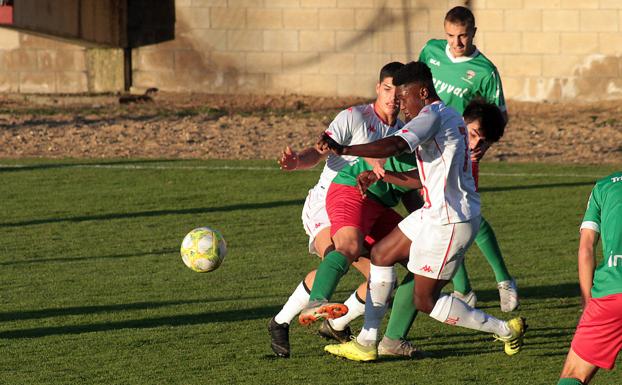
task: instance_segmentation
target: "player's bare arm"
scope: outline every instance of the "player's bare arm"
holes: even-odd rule
[[[594,272],[596,264],[595,260],[594,251],[599,239],[599,233],[591,229],[583,228],[580,234],[580,239],[578,255],[578,259],[579,281],[583,307],[585,307],[591,298],[591,290],[593,284]]]
[[[384,182],[412,189],[417,189],[423,187],[417,170],[414,170],[406,172],[402,172],[386,171],[382,179]],[[376,173],[372,170],[368,170],[360,173],[357,177],[357,186],[363,195],[369,187],[380,179]]]
[[[386,158],[392,156],[398,155],[409,149],[408,143],[400,137],[395,136],[387,137],[371,143],[351,146],[344,146],[339,144],[331,138],[325,135],[322,139],[330,149],[332,151],[339,155],[344,155],[359,156],[371,158]]]
[[[299,169],[308,169],[313,167],[326,157],[326,153],[322,153],[314,147],[309,147],[299,152],[293,151],[288,145],[283,151],[279,160],[278,161],[281,169],[287,171],[291,171]]]

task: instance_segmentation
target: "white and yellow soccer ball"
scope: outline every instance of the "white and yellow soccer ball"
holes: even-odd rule
[[[226,255],[227,251],[226,243],[220,232],[208,227],[202,227],[191,230],[184,238],[181,247],[181,256],[185,265],[196,272],[207,272],[215,270],[220,266]]]

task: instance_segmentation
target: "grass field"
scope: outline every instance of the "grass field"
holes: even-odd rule
[[[522,301],[520,313],[530,324],[524,352],[510,359],[488,335],[445,325],[420,314],[409,336],[429,357],[418,361],[396,360],[360,365],[323,354],[324,341],[296,324],[291,327],[292,356],[289,360],[275,359],[271,353],[266,325],[307,271],[316,266],[317,259],[309,255],[299,215],[307,191],[315,182],[320,170],[285,174],[277,169],[275,162],[214,161],[115,161],[3,160],[0,169],[1,214],[0,221],[0,384],[436,384],[555,384],[580,312],[576,272],[577,231],[593,181],[614,171],[613,167],[488,163],[482,164],[481,186],[485,216],[494,225],[508,265],[518,282]],[[220,229],[229,243],[229,255],[219,270],[203,275],[184,267],[177,249],[188,230],[205,224]],[[497,316],[509,317],[500,312],[494,278],[478,249],[469,250],[467,265],[482,308]],[[344,300],[362,278],[350,272],[340,284],[335,299]],[[599,373],[594,384],[620,384],[621,369]]]

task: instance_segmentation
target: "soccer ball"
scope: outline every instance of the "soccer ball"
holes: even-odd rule
[[[181,247],[181,254],[184,264],[191,269],[197,272],[207,272],[212,271],[218,268],[224,259],[227,251],[225,240],[219,232],[208,227],[201,227],[192,230],[183,239]]]

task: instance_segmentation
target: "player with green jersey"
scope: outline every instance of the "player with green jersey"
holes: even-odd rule
[[[379,181],[370,186],[367,190],[365,194],[371,198],[387,207],[394,207],[399,204],[404,193],[413,189],[402,186],[391,184],[384,181]],[[373,167],[363,158],[358,158],[358,161],[352,165],[344,167],[333,180],[332,183],[357,187],[357,176],[364,172],[373,170]],[[384,170],[397,173],[415,171],[417,166],[417,161],[414,155],[406,153],[395,157],[388,158],[384,165]]]
[[[622,348],[622,172],[617,172],[598,181],[592,191],[581,227],[578,257],[580,287],[584,310],[571,345],[558,385],[568,385],[587,384],[600,368],[613,369],[618,354]],[[603,261],[595,268],[595,251],[599,238],[602,238],[603,250]]]
[[[501,82],[497,69],[492,62],[481,53],[472,42],[476,31],[474,16],[468,8],[459,6],[453,8],[446,14],[444,25],[447,40],[430,40],[421,51],[419,61],[426,63],[432,72],[435,89],[445,104],[452,107],[462,114],[469,103],[476,98],[498,106],[507,121],[506,105]],[[493,230],[489,223],[482,217],[478,234],[475,241],[494,271],[500,296],[501,311],[508,312],[514,310],[519,306],[516,285],[505,264]],[[476,297],[472,290],[464,264],[458,270],[453,280],[455,296],[475,307]],[[489,147],[483,146],[476,151],[472,151],[471,156],[474,179],[478,181],[479,161]]]
[[[446,40],[434,40],[429,41],[420,53],[419,60],[426,63],[432,69],[435,89],[444,102],[461,113],[473,98],[480,98],[497,105],[502,111],[506,111],[506,107],[501,83],[497,69],[490,60],[486,57],[475,47],[470,56],[454,57]]]

